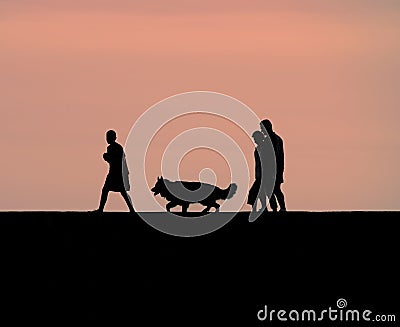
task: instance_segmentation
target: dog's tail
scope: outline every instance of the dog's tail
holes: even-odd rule
[[[236,192],[237,190],[237,184],[233,183],[232,182],[229,187],[221,191],[224,193],[222,198],[223,200],[232,198]]]

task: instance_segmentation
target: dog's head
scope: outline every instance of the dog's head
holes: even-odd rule
[[[159,194],[163,194],[165,190],[165,186],[163,177],[161,176],[162,177],[157,177],[157,181],[153,188],[150,190],[154,193],[154,197],[155,196]]]

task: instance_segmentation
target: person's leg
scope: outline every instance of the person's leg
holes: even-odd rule
[[[263,210],[268,211],[268,209],[266,205],[266,197],[267,196],[263,195],[259,198],[261,203],[261,207],[260,211],[262,212],[265,211]]]
[[[103,212],[108,196],[109,190],[106,188],[104,186],[102,190],[100,202],[98,210],[99,212]]]
[[[253,212],[257,212],[257,205],[258,199],[257,197],[252,206],[252,210]]]
[[[275,193],[272,193],[270,197],[269,202],[271,208],[273,212],[277,212],[277,202]]]
[[[280,211],[286,211],[286,207],[284,195],[281,189],[281,183],[277,184],[279,185],[276,185],[274,192],[278,201],[280,207]]]
[[[257,209],[258,193],[260,185],[260,181],[256,179],[253,183],[249,191],[248,195],[247,204],[250,204],[252,207],[252,211],[254,212],[258,211],[255,209]]]
[[[126,191],[122,191],[120,192],[126,203],[130,211],[130,212],[134,212],[135,211],[133,207],[131,199],[129,195]]]

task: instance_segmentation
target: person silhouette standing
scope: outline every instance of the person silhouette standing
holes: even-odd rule
[[[132,205],[131,199],[127,192],[130,188],[128,174],[129,174],[124,151],[122,146],[116,142],[116,132],[113,130],[108,130],[106,134],[106,140],[108,144],[107,152],[103,154],[103,158],[109,165],[109,171],[102,189],[101,197],[99,207],[95,212],[103,212],[108,197],[108,193],[111,191],[120,193],[124,199],[131,213],[135,211]]]
[[[254,152],[255,168],[255,180],[249,191],[247,203],[252,205],[252,212],[257,212],[257,201],[259,200],[261,204],[260,212],[268,211],[266,200],[268,196],[271,200],[273,195],[272,190],[271,190],[274,184],[275,176],[274,171],[275,159],[273,147],[265,141],[265,135],[260,131],[255,131],[252,136],[256,145]]]
[[[264,184],[266,184],[266,175],[267,169],[266,157],[267,159],[266,147],[264,141],[265,137],[261,131],[255,131],[252,136],[256,145],[254,152],[255,168],[255,180],[252,186],[249,191],[247,203],[252,205],[252,211],[256,213],[257,204],[257,200],[260,200],[261,206],[261,211],[268,210],[266,206],[266,199],[267,195],[266,188]]]
[[[271,141],[275,153],[276,165],[276,173],[274,189],[270,199],[270,204],[271,208],[275,213],[279,203],[280,211],[286,211],[285,197],[281,189],[281,185],[284,181],[283,175],[284,173],[284,152],[283,141],[281,137],[273,131],[272,123],[267,119],[263,119],[260,124],[261,131],[265,137],[269,137]]]

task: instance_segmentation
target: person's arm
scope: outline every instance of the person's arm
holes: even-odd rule
[[[284,168],[284,148],[283,141],[281,137],[279,137],[280,150],[279,163],[280,168],[283,174]]]
[[[128,164],[127,166],[126,156],[124,152],[123,153],[122,163],[123,167],[123,173],[124,175],[128,175],[129,173]]]
[[[106,153],[103,153],[103,159],[107,162],[111,161],[110,160],[109,146],[108,148],[107,146],[107,150]]]
[[[257,147],[254,152],[255,166],[255,178],[257,179],[261,178],[261,168],[262,170],[261,164],[260,157]]]

